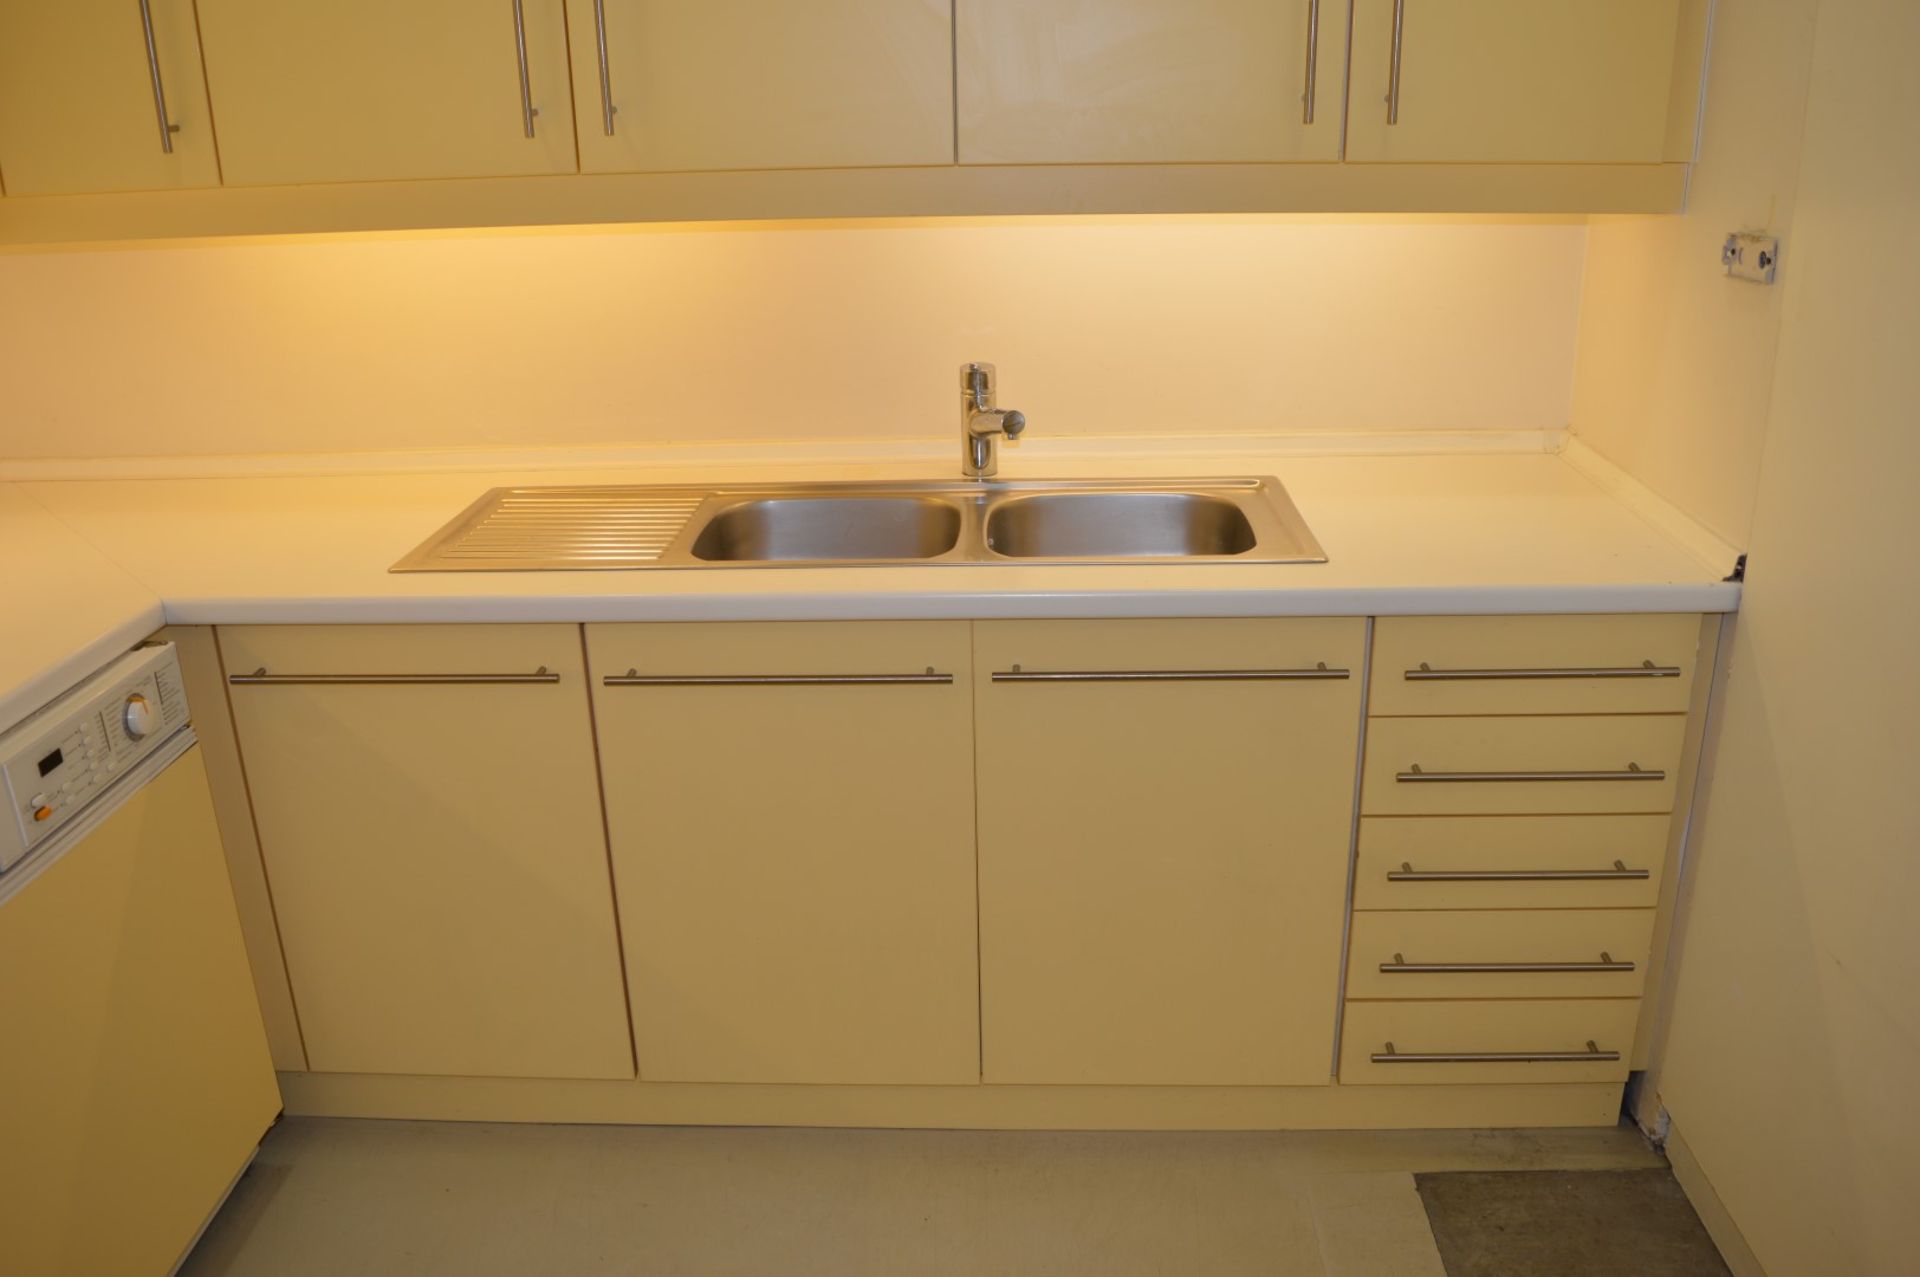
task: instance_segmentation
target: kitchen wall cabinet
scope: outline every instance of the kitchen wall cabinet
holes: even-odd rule
[[[574,172],[577,166],[563,0],[505,0],[483,5],[460,0],[198,0],[209,92],[218,116],[220,153],[227,185],[253,185],[504,176]]]
[[[1699,22],[1698,5],[1679,0],[1355,0],[1347,157],[1348,162],[1648,164],[1689,158],[1699,82],[1698,57],[1687,23]]]
[[[1045,164],[1336,161],[1339,157],[1346,56],[1345,0],[955,0],[959,161],[968,164]]]
[[[234,720],[291,984],[312,1071],[564,1078],[632,1078],[633,1064],[595,766],[583,651],[574,625],[236,627],[219,630]]]
[[[0,5],[0,179],[11,196],[212,187],[220,181],[192,0],[150,0],[144,8],[129,0],[60,0],[56,3],[19,1]],[[162,132],[160,97],[173,130]]]
[[[1661,213],[1681,207],[1692,151],[1709,0],[1124,0],[719,0],[708,5],[642,0],[153,0],[158,44],[179,132],[173,157],[145,154],[144,46],[104,33],[137,24],[102,0],[19,7],[0,53],[0,171],[9,194],[90,193],[0,204],[0,245],[313,232],[718,220],[1114,213],[1431,212]],[[195,8],[206,75],[191,63]],[[218,119],[217,167],[208,112]]]
[[[981,622],[975,628],[983,1077],[990,1083],[1310,1085],[1327,1083],[1331,1068],[1365,625],[1358,619]]]
[[[967,622],[666,624],[588,626],[601,759],[641,1077],[646,1081],[973,1084],[979,1080],[970,650]]]
[[[800,6],[783,0],[566,0],[581,167],[586,172],[644,172],[949,164],[954,160],[950,0],[820,0]]]

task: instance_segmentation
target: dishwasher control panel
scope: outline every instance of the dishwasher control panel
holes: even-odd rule
[[[189,723],[188,705],[175,649],[169,643],[132,651],[60,697],[0,737],[0,789],[8,804],[10,819],[0,822],[0,874],[4,872],[80,814],[127,771]]]

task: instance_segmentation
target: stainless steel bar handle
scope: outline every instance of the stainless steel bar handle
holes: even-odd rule
[[[1392,32],[1389,81],[1387,99],[1387,124],[1391,126],[1399,123],[1401,74],[1402,66],[1405,5],[1406,0],[1394,0],[1392,19]]]
[[[1379,963],[1379,972],[1386,974],[1440,974],[1614,972],[1630,973],[1635,970],[1634,962],[1617,962],[1611,958],[1610,953],[1603,951],[1598,962],[1554,962],[1408,963],[1402,954],[1395,953],[1392,961]]]
[[[562,676],[543,665],[531,673],[391,674],[271,674],[262,666],[250,674],[229,675],[228,684],[237,686],[372,685],[550,685],[562,682]]]
[[[1173,670],[1099,671],[1026,671],[1016,664],[1011,670],[993,672],[990,680],[996,683],[1172,682],[1320,681],[1351,678],[1350,669],[1331,669],[1322,661],[1310,669]]]
[[[1370,1062],[1378,1064],[1407,1063],[1568,1063],[1614,1062],[1621,1058],[1619,1052],[1599,1049],[1594,1040],[1587,1040],[1585,1051],[1399,1053],[1392,1041],[1385,1043],[1385,1051],[1370,1054]]]
[[[617,109],[611,97],[607,32],[604,9],[604,0],[594,0],[594,12],[600,93],[603,107],[603,133],[609,137],[616,135],[614,117]]]
[[[1660,781],[1667,775],[1660,769],[1644,770],[1636,763],[1630,763],[1624,771],[1560,771],[1426,772],[1416,763],[1410,770],[1396,774],[1396,781],[1403,783],[1481,783]]]
[[[1593,870],[1505,870],[1447,871],[1415,871],[1408,862],[1403,862],[1399,871],[1389,871],[1385,877],[1391,882],[1490,882],[1557,881],[1645,880],[1651,877],[1650,869],[1628,869],[1621,860],[1616,860],[1612,869]]]
[[[171,122],[166,100],[162,73],[158,58],[154,27],[150,9],[150,0],[138,0],[152,91],[163,153],[171,155],[174,150],[172,135],[179,131],[179,126]]]
[[[531,93],[524,13],[524,0],[512,0],[519,85],[522,111],[524,136],[529,139],[536,138],[535,119],[539,112],[532,102]]]
[[[1678,678],[1683,670],[1674,666],[1656,666],[1650,659],[1635,667],[1597,667],[1450,669],[1434,670],[1427,662],[1422,662],[1417,670],[1404,671],[1406,681],[1468,681],[1612,679]]]
[[[1307,22],[1305,80],[1303,98],[1303,124],[1310,125],[1314,124],[1317,92],[1317,50],[1319,34],[1321,0],[1308,0],[1308,18]]]
[[[605,676],[602,684],[611,687],[793,686],[884,685],[951,685],[954,681],[954,674],[937,672],[929,666],[923,674],[773,675],[642,675],[634,668],[623,675]]]

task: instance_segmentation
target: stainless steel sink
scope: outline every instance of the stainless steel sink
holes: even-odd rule
[[[1324,562],[1326,557],[1278,480],[1269,476],[1213,479],[1040,481],[991,479],[693,487],[624,486],[503,488],[490,491],[390,569],[397,572],[1019,564]]]
[[[713,512],[692,542],[691,556],[706,562],[896,561],[933,559],[954,549],[963,523],[960,508],[933,497],[778,497],[742,501]]]
[[[1016,558],[1207,558],[1240,555],[1255,549],[1257,541],[1249,520],[1236,502],[1219,496],[1190,492],[1105,492],[1038,495],[1008,499],[989,510],[985,526],[986,546],[996,554]]]

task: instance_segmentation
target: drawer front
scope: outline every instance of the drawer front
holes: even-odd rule
[[[1561,1001],[1359,1001],[1346,1004],[1339,1076],[1343,1084],[1460,1084],[1617,1082],[1626,1079],[1640,1005],[1639,999],[1586,999]]]
[[[1375,628],[1369,713],[1380,716],[1685,712],[1689,705],[1700,634],[1700,617],[1689,614],[1668,615],[1381,618]]]
[[[1671,817],[1656,815],[1546,816],[1371,817],[1361,821],[1354,899],[1356,910],[1402,910],[1650,908],[1656,905],[1666,856]]]
[[[1626,910],[1547,910],[1382,912],[1356,914],[1353,920],[1346,994],[1349,999],[1593,998],[1636,997],[1643,991],[1654,920],[1652,909]]]
[[[1685,723],[1684,715],[1624,716],[1375,719],[1369,722],[1362,810],[1368,815],[1661,813],[1673,810]]]

